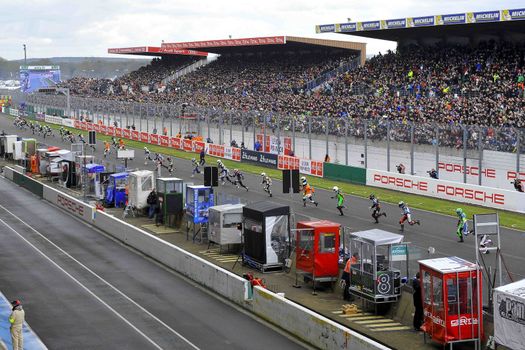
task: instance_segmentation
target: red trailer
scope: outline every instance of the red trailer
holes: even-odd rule
[[[334,282],[338,280],[339,268],[338,264],[339,254],[338,250],[340,238],[340,224],[324,220],[318,221],[303,221],[297,223],[296,238],[296,274],[303,274],[305,281],[312,280],[315,292],[315,282]]]
[[[421,329],[438,343],[452,347],[454,343],[465,342],[474,342],[478,345],[483,329],[481,305],[482,281],[481,269],[476,264],[457,257],[447,257],[419,261],[424,315],[424,322]]]

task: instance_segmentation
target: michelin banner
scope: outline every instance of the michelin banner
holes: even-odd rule
[[[503,21],[520,20],[524,20],[525,18],[525,8],[521,8],[523,9],[503,10],[502,13],[502,19]]]
[[[421,17],[407,18],[407,26],[411,28],[412,27],[416,27],[433,26],[435,23],[435,17],[433,16],[424,16],[426,17]]]
[[[478,23],[491,22],[495,22],[500,20],[500,11],[485,11],[483,12],[473,12],[467,13],[467,23]]]
[[[466,23],[466,15],[467,14],[463,13],[462,14],[458,14],[440,15],[436,16],[436,25],[447,25],[458,24],[462,24]]]

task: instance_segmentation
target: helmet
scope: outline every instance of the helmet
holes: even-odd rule
[[[340,189],[336,186],[334,186],[333,189],[334,192],[338,192],[339,190]]]
[[[149,149],[145,146],[144,145],[144,150],[148,150]]]
[[[263,171],[260,175],[263,177],[267,176],[266,175]]]
[[[402,201],[401,200],[398,204],[399,207],[401,207],[405,205],[406,204]]]
[[[217,164],[221,164],[222,163],[220,159],[218,161],[217,159]]]
[[[372,200],[376,197],[375,196],[374,194],[370,194],[369,197],[370,200]]]
[[[191,159],[193,163],[194,162],[197,160],[194,158]]]
[[[458,214],[458,215],[463,213],[463,210],[461,208],[457,208],[456,210],[456,214]]]
[[[234,173],[238,173],[240,171],[238,169],[234,169]]]
[[[14,307],[21,305],[21,302],[19,300],[15,300],[11,302],[11,305]]]

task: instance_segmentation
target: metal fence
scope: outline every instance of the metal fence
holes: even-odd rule
[[[460,182],[499,187],[502,183],[494,183],[492,171],[503,173],[522,171],[525,151],[525,129],[502,126],[498,127],[483,127],[467,125],[407,122],[394,121],[387,118],[369,119],[299,115],[281,115],[259,111],[230,111],[219,109],[200,108],[195,106],[157,103],[140,103],[92,98],[71,97],[71,115],[77,118],[83,117],[95,121],[101,120],[105,123],[116,123],[123,128],[134,125],[137,130],[160,133],[165,130],[170,136],[191,131],[220,144],[244,143],[247,148],[253,148],[257,134],[274,137],[279,142],[283,142],[283,137],[290,137],[295,156],[317,160],[324,160],[327,154],[334,163],[396,172],[396,166],[403,163],[407,174],[426,176],[429,169],[436,169],[440,178]],[[37,111],[44,112],[66,108],[66,97],[33,94],[26,96],[14,96],[15,100],[33,105]],[[196,115],[192,125],[184,116]],[[505,181],[511,189],[510,181]]]

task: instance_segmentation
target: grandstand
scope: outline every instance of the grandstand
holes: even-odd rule
[[[332,32],[341,34],[398,41],[398,51],[375,56],[363,65],[366,55],[365,44],[345,41],[325,40],[284,36],[276,37],[217,40],[174,43],[164,43],[159,47],[111,49],[112,53],[142,54],[160,56],[152,64],[115,81],[71,81],[67,83],[74,94],[118,100],[178,104],[242,112],[273,113],[285,118],[309,115],[337,118],[385,119],[398,122],[427,122],[492,126],[525,127],[524,109],[525,65],[523,10],[503,10],[349,23],[339,23],[315,26],[318,33]],[[163,85],[163,79],[200,58],[196,53],[203,55],[209,53],[220,54],[219,59]],[[336,134],[342,130],[330,130]]]

